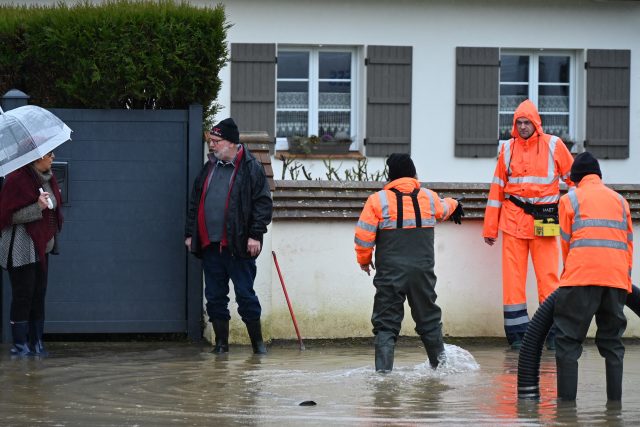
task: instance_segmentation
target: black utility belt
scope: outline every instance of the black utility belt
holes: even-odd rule
[[[544,204],[533,204],[526,202],[524,202],[514,197],[508,196],[505,199],[510,201],[517,206],[523,209],[525,213],[530,215],[534,217],[534,219],[554,219],[557,223],[558,219],[558,203]]]

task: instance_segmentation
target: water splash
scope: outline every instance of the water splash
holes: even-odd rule
[[[428,360],[423,363],[416,366],[415,369],[419,371],[426,370],[433,372],[440,375],[446,375],[464,373],[476,371],[480,370],[480,366],[476,361],[472,354],[468,351],[455,345],[449,344],[445,344],[445,352],[438,367],[434,371],[431,367]]]

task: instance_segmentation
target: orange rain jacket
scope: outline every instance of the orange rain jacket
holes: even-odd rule
[[[633,237],[632,220],[628,202],[619,194],[605,186],[598,175],[590,174],[583,178],[576,189],[572,189],[559,200],[559,217],[561,229],[561,242],[564,270],[560,279],[560,286],[583,286],[594,285],[625,289],[630,293],[632,289],[631,276],[633,253]]]
[[[502,145],[491,185],[486,208],[483,231],[483,237],[497,238],[499,229],[517,238],[530,239],[534,238],[533,217],[505,198],[511,196],[532,204],[542,204],[557,203],[559,199],[559,178],[569,185],[573,185],[568,176],[574,159],[561,139],[543,132],[539,114],[534,104],[529,100],[525,100],[519,105],[514,114],[511,134],[513,138]],[[535,125],[534,134],[526,140],[519,136],[516,125],[517,118],[527,118]]]
[[[417,197],[421,215],[421,228],[434,227],[437,219],[443,221],[449,218],[459,203],[455,199],[449,198],[440,199],[436,192],[425,188],[421,188],[419,181],[413,178],[399,178],[389,183],[381,190],[369,197],[363,209],[356,227],[355,238],[355,248],[357,256],[357,260],[360,265],[367,265],[371,262],[373,250],[375,246],[376,235],[379,230],[393,230],[397,229],[398,212],[396,194],[390,189],[395,189],[403,193],[408,194],[415,190],[419,190]],[[407,229],[416,227],[415,213],[411,197],[404,196],[402,200],[403,217],[402,227]]]

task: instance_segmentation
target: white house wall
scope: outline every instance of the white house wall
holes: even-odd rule
[[[281,222],[272,225],[270,233],[271,250],[276,252],[287,290],[303,337],[316,338],[366,337],[372,335],[370,320],[374,297],[373,277],[361,271],[356,261],[353,239],[355,225],[347,222]],[[500,241],[492,247],[486,246],[481,236],[482,221],[472,220],[459,225],[449,222],[437,224],[435,234],[435,250],[438,302],[442,309],[444,334],[453,337],[503,337]],[[265,247],[265,251],[259,256],[257,290],[262,300],[269,337],[295,339],[296,335],[269,248]],[[529,315],[533,315],[538,307],[534,273],[530,265],[527,288]],[[640,336],[640,318],[625,308],[629,322],[625,336]],[[401,335],[415,335],[409,308],[405,303],[405,318]],[[640,284],[640,274],[637,267],[633,273],[633,283]],[[639,266],[640,256],[639,251],[634,252],[634,265]],[[639,236],[640,226],[634,225],[634,233]]]
[[[421,180],[443,182],[489,182],[494,166],[494,159],[454,158],[455,66],[455,47],[472,46],[532,49],[631,49],[630,158],[623,160],[602,160],[604,180],[611,183],[640,183],[640,174],[633,168],[640,156],[640,88],[640,1],[544,1],[419,0],[393,1],[363,0],[359,1],[337,0],[223,0],[231,27],[227,36],[230,43],[268,43],[314,45],[322,44],[359,46],[372,45],[400,45],[413,47],[412,137],[412,154]],[[218,102],[224,107],[217,115],[222,119],[230,113],[229,68],[221,74],[223,85]],[[315,165],[313,177],[323,176],[324,167]],[[278,160],[274,165],[275,176],[280,177],[282,166]],[[580,140],[584,140],[584,120],[578,135]],[[381,162],[372,161],[372,171]]]
[[[303,338],[334,338],[367,337],[372,336],[370,320],[375,290],[372,276],[367,276],[357,265],[353,241],[355,223],[325,221],[321,222],[279,221],[270,225],[265,238],[263,250],[257,261],[257,273],[255,288],[262,305],[265,336],[270,339],[297,339],[282,286],[271,253],[275,252],[298,325]],[[501,266],[501,239],[492,247],[487,246],[482,239],[482,221],[468,220],[459,226],[449,221],[435,226],[435,251],[438,303],[442,310],[444,335],[454,337],[504,337],[502,309]],[[232,342],[249,343],[246,331],[238,315],[233,290],[230,291],[231,337]],[[537,289],[531,262],[527,279],[527,295],[529,315],[533,316],[538,306]],[[629,321],[625,337],[640,337],[640,318],[628,309],[624,309]],[[413,336],[415,327],[407,303],[401,334]],[[640,286],[640,251],[635,250],[632,282]],[[640,235],[640,225],[634,223],[634,235]],[[212,338],[210,325],[204,334],[208,339]],[[593,322],[589,336],[594,336],[595,331]]]

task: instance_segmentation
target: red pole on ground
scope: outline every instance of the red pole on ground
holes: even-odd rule
[[[305,349],[299,330],[297,323],[287,291],[285,285],[283,277],[280,270],[275,251],[272,251],[274,261],[279,277],[282,287],[287,304],[289,309],[296,333],[299,341],[300,350],[305,350]]]

